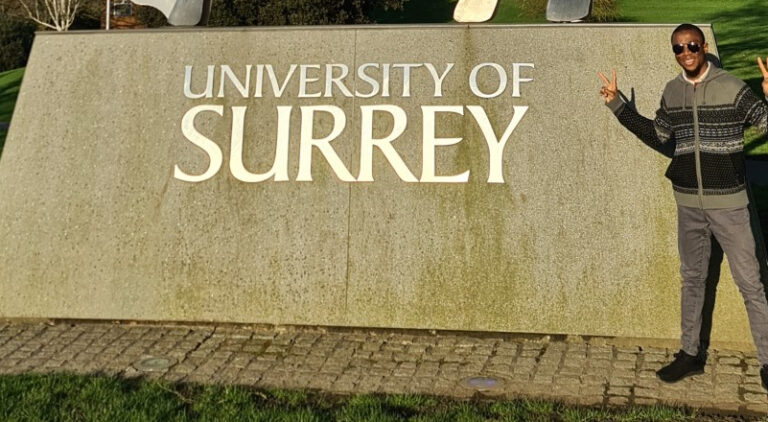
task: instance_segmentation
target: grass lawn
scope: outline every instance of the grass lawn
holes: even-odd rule
[[[10,122],[19,89],[23,75],[24,69],[22,68],[0,73],[0,123],[6,122]],[[4,143],[7,130],[0,127],[0,153]]]
[[[690,411],[663,407],[629,407],[606,410],[602,409],[571,407],[549,402],[524,400],[455,400],[415,395],[361,395],[341,397],[310,392],[277,390],[257,390],[243,387],[223,386],[177,385],[154,381],[128,380],[105,376],[56,375],[40,375],[0,376],[0,420],[113,421],[185,421],[189,420],[254,421],[346,421],[351,422],[374,421],[554,421],[675,421],[752,420],[748,418],[726,418],[703,416]]]

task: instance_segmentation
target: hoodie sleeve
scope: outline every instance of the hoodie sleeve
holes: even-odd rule
[[[675,142],[670,142],[674,138],[670,118],[667,112],[667,108],[663,98],[662,98],[660,106],[656,113],[655,119],[651,120],[639,114],[625,99],[623,94],[620,92],[613,100],[606,104],[616,116],[621,124],[641,140],[641,141],[654,150],[670,158],[674,155]]]
[[[764,138],[768,132],[768,108],[764,102],[754,94],[754,93],[748,86],[744,85],[737,96],[737,102],[736,106],[739,114],[745,126],[751,126],[757,130],[757,136]]]

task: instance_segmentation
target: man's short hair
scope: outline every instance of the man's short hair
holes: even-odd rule
[[[675,28],[676,29],[672,32],[671,39],[672,42],[676,33],[687,31],[691,31],[697,33],[701,38],[702,45],[705,43],[705,37],[703,31],[698,27],[692,24],[688,23],[684,23]]]

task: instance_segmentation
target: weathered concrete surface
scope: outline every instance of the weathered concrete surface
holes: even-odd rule
[[[596,71],[617,68],[621,89],[636,93],[637,106],[646,116],[654,113],[664,83],[678,72],[667,43],[672,26],[474,26],[285,28],[190,31],[40,34],[35,43],[0,166],[0,317],[26,317],[216,321],[508,331],[674,338],[678,335],[679,290],[673,198],[663,174],[667,161],[646,148],[616,122],[599,97]],[[457,145],[436,147],[437,175],[454,175],[470,169],[469,184],[403,183],[378,149],[373,153],[373,183],[342,183],[317,151],[312,157],[313,182],[298,182],[299,105],[334,104],[347,114],[347,129],[331,144],[353,176],[360,172],[360,105],[395,104],[409,115],[405,133],[392,143],[416,178],[422,173],[422,105],[483,105],[498,137],[511,119],[513,105],[530,107],[503,151],[504,184],[488,184],[488,147],[471,113],[438,115],[437,137],[463,137]],[[428,73],[413,71],[410,98],[296,98],[299,85],[292,80],[284,97],[188,99],[183,96],[184,66],[273,64],[283,75],[289,64],[345,63],[351,68],[367,63],[455,63],[444,84],[443,97],[435,98]],[[228,170],[232,106],[247,106],[244,160],[253,171],[269,169],[275,152],[276,106],[294,105],[289,148],[289,182],[242,183]],[[174,165],[199,175],[209,162],[180,132],[182,115],[199,104],[224,105],[224,117],[201,113],[194,124],[223,149],[224,166],[212,179],[196,184],[173,178]],[[470,94],[466,78],[472,67],[483,62],[536,64],[522,73],[534,81],[522,84],[520,97],[479,98]],[[715,313],[714,339],[751,343],[743,305],[725,266]],[[478,86],[492,92],[499,78],[481,72]],[[381,137],[392,130],[391,119],[374,122],[374,134]],[[332,131],[328,119],[317,118],[317,137]],[[392,73],[392,92],[401,90],[402,76]]]

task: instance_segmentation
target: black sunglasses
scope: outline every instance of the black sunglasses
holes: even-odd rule
[[[686,44],[680,43],[682,44],[673,44],[672,49],[675,55],[678,55],[683,53],[685,46],[692,53],[696,54],[700,51],[701,45],[695,42],[690,42]]]

